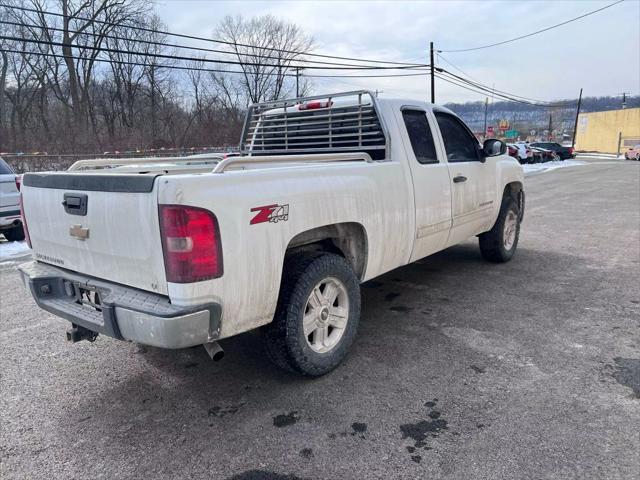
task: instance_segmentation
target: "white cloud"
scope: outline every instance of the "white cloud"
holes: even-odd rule
[[[299,1],[293,2],[257,1],[217,2],[186,0],[162,0],[157,3],[157,11],[171,31],[210,38],[216,25],[226,14],[250,16],[269,13],[297,24],[316,39],[317,53],[378,59],[427,62],[429,41],[434,41],[437,49],[446,50],[471,47],[501,41],[540,29],[606,5],[612,1],[552,1],[512,2],[494,1],[345,1]],[[638,95],[640,88],[640,42],[636,22],[640,15],[640,2],[629,1],[578,21],[532,37],[497,47],[465,53],[442,53],[447,59],[484,84],[524,96],[546,100],[576,97],[582,86],[587,96],[612,95],[625,91]],[[349,88],[383,89],[385,96],[404,96],[426,98],[429,94],[429,84],[426,76],[385,79],[319,79],[314,82],[318,91],[334,91]],[[483,97],[437,80],[437,102],[479,100]],[[439,65],[455,72],[450,65],[440,61]]]

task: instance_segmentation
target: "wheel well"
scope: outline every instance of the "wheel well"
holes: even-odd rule
[[[314,251],[324,251],[338,254],[344,257],[351,265],[357,277],[361,279],[364,277],[368,250],[366,233],[364,228],[360,223],[351,222],[328,225],[301,232],[291,239],[287,247],[286,256],[303,250]]]
[[[503,192],[503,200],[509,198],[513,199],[518,206],[520,217],[520,221],[523,221],[525,205],[525,196],[522,183],[518,181],[512,182],[506,185]]]
[[[515,181],[517,182],[512,182],[506,185],[503,192],[503,197],[511,197],[516,201],[518,200],[519,192],[523,191],[523,186],[521,182]]]

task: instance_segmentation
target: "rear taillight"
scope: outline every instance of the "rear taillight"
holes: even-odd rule
[[[308,110],[326,108],[332,106],[333,102],[331,101],[309,101],[311,102],[302,103],[298,105],[298,110]]]
[[[26,219],[23,201],[23,196],[24,195],[20,194],[19,199],[19,204],[21,216],[22,221],[23,229],[25,236],[26,243],[28,244],[29,248],[32,248],[28,227]]]
[[[573,147],[569,147],[569,155],[573,155],[574,151],[574,148]]]
[[[217,219],[213,213],[207,210],[195,207],[176,205],[160,205],[160,227],[162,239],[165,268],[167,281],[173,283],[189,283],[202,281],[220,277],[223,273],[222,250]]]
[[[21,187],[22,177],[22,175],[16,175],[15,178],[15,184],[18,191],[20,191]]]

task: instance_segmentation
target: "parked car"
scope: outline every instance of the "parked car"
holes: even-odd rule
[[[560,160],[563,160],[575,158],[575,153],[573,147],[565,147],[555,142],[535,142],[530,144],[530,146],[543,148],[554,151],[558,156]]]
[[[356,334],[361,308],[359,283],[478,235],[481,254],[490,262],[509,262],[516,250],[525,203],[523,168],[506,153],[506,144],[491,138],[481,146],[461,119],[446,108],[419,101],[379,99],[372,92],[364,91],[250,105],[240,144],[243,155],[220,160],[213,169],[209,166],[156,170],[140,167],[138,174],[76,161],[68,172],[25,174],[22,189],[24,213],[34,260],[18,267],[39,307],[71,321],[70,341],[94,340],[98,332],[119,339],[166,348],[180,348],[203,344],[213,358],[222,356],[218,340],[262,327],[267,353],[277,366],[308,376],[324,375],[343,360]]]
[[[0,157],[0,233],[3,234],[8,241],[21,241],[25,238],[22,225],[20,212],[18,184],[16,175],[9,165]]]
[[[517,149],[518,154],[517,155],[518,160],[522,164],[530,163],[534,163],[533,153],[527,145],[523,143],[512,143],[510,144],[506,144],[510,147]]]
[[[539,147],[530,147],[533,153],[535,158],[539,159],[540,162],[544,162],[555,161],[559,160],[558,154],[551,150]]]
[[[625,159],[629,160],[634,159],[640,161],[640,144],[630,148],[624,153]]]

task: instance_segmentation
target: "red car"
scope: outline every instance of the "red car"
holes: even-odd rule
[[[640,161],[640,144],[631,147],[624,153],[625,159],[630,160],[634,159]]]

